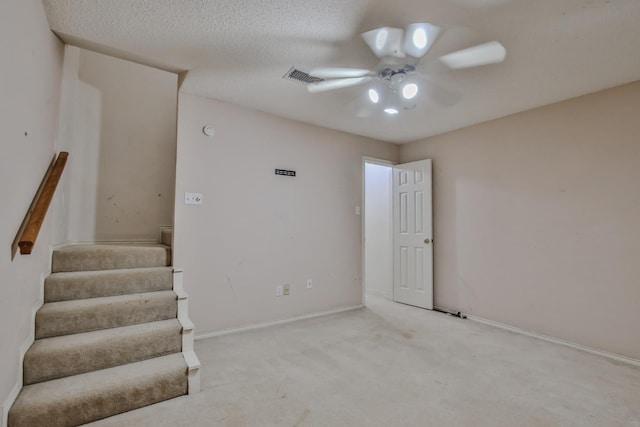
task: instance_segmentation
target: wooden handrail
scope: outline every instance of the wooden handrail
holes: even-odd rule
[[[67,161],[69,152],[60,152],[56,159],[51,164],[44,177],[41,185],[28,211],[18,234],[19,238],[18,246],[19,246],[21,255],[31,254],[40,230]]]

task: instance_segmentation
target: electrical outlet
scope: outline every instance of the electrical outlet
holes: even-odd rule
[[[276,297],[280,297],[283,296],[283,286],[281,285],[277,285],[276,288]]]
[[[307,289],[311,289],[313,286],[313,284],[312,279],[307,279],[306,285]]]
[[[285,284],[283,287],[283,294],[285,295],[289,295],[290,293],[290,288],[289,284]]]

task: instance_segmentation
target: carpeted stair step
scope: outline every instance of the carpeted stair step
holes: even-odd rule
[[[47,303],[42,306],[36,315],[35,328],[35,338],[39,339],[51,337],[144,323],[177,318],[177,294],[172,291],[161,291],[144,293]]]
[[[171,228],[162,228],[160,234],[160,240],[161,244],[171,247],[172,247],[173,235],[173,229]]]
[[[53,427],[76,426],[186,394],[188,390],[187,366],[181,353],[170,355],[102,370],[26,386],[20,393],[9,413],[8,420],[8,427],[18,427],[49,426]]]
[[[169,266],[171,262],[170,248],[164,245],[137,245],[127,244],[121,245],[110,244],[106,245],[72,245],[54,250],[52,257],[52,273],[63,272],[104,270],[137,268]]]
[[[63,272],[51,274],[45,279],[44,290],[44,302],[53,302],[100,297],[167,290],[171,290],[173,286],[173,269],[169,267],[155,267],[151,268],[123,269],[114,270]]]
[[[182,326],[177,319],[154,322],[50,338],[36,340],[24,357],[24,384],[27,385],[108,368],[180,352],[182,348]]]

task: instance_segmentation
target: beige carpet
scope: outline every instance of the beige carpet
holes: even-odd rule
[[[171,265],[171,248],[165,245],[155,244],[142,245],[138,244],[103,244],[101,245],[70,245],[53,251],[51,268],[53,273],[63,272],[86,271],[155,267],[162,267]]]
[[[188,366],[182,353],[183,337],[183,323],[177,318],[178,296],[173,290],[173,271],[168,266],[170,259],[170,248],[162,245],[73,245],[53,250],[52,260],[54,272],[45,281],[45,302],[35,316],[35,341],[25,355],[23,366],[24,385],[9,412],[7,424],[11,427],[59,426],[70,427],[183,395],[188,392]]]
[[[553,426],[640,427],[640,369],[565,347],[500,330],[481,324],[390,302],[380,297],[370,296],[365,309],[204,340],[196,342],[196,350],[203,366],[203,393],[182,397],[96,422],[92,426],[397,426]]]

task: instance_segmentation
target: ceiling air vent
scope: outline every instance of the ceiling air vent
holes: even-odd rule
[[[310,75],[307,73],[292,67],[283,77],[282,79],[295,81],[302,84],[307,85],[324,81],[324,79]]]

